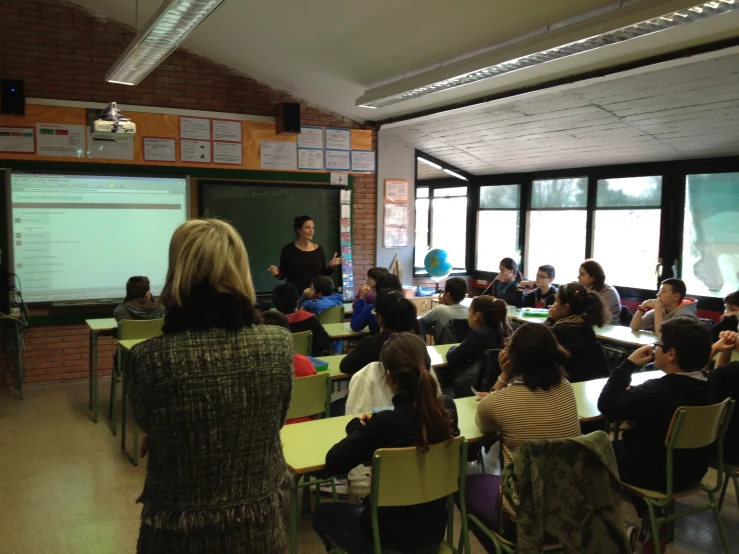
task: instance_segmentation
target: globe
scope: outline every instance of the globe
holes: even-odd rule
[[[424,258],[424,266],[431,278],[438,281],[447,277],[451,274],[453,267],[451,263],[447,259],[448,255],[447,252],[441,249],[431,249]]]

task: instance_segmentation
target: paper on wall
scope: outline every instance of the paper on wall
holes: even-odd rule
[[[211,119],[192,117],[180,117],[180,138],[198,140],[211,140]]]
[[[351,152],[352,171],[361,172],[375,172],[375,151],[369,151],[355,150]]]
[[[324,167],[324,151],[322,150],[298,148],[298,168],[306,170],[322,170]]]
[[[242,165],[243,161],[243,155],[242,144],[239,142],[213,142],[213,162],[217,163],[237,165]]]
[[[35,148],[34,131],[33,127],[0,127],[0,152],[35,153]]]
[[[297,170],[297,146],[296,142],[269,141],[260,141],[260,164],[262,169],[276,169]]]
[[[184,162],[211,163],[211,141],[184,140],[180,140],[180,160]]]
[[[340,191],[340,204],[344,205],[345,204],[350,204],[351,202],[351,190],[344,190]]]
[[[350,151],[329,150],[325,150],[325,159],[326,169],[331,170],[342,170],[347,171],[351,169]]]
[[[322,127],[310,126],[301,126],[301,131],[298,135],[298,148],[323,149],[323,136],[324,130]]]
[[[144,137],[144,159],[147,161],[153,161],[176,162],[176,139],[162,138]]]
[[[340,217],[345,218],[349,218],[351,215],[351,207],[348,205],[341,205],[341,213]]]
[[[45,123],[37,123],[37,154],[41,156],[73,157],[80,158],[84,157],[85,153],[85,125],[79,125],[53,124]]]
[[[213,141],[238,142],[242,142],[242,127],[240,121],[224,120],[216,119],[212,120],[213,130]]]
[[[347,129],[328,128],[325,130],[326,140],[326,149],[343,150],[351,150],[351,130]]]

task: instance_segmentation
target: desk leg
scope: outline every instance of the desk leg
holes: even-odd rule
[[[298,484],[301,477],[300,475],[295,475],[292,480],[290,491],[290,554],[297,554],[297,535],[298,513],[298,502],[297,498],[298,490]]]
[[[98,358],[97,353],[98,333],[91,330],[90,337],[90,378],[89,380],[90,384],[89,407],[91,411],[90,417],[93,422],[97,423],[98,419]]]
[[[16,343],[17,365],[17,375],[19,392],[21,401],[24,397],[23,392],[23,377],[22,354],[22,331],[21,322],[17,321],[15,326],[16,334]]]

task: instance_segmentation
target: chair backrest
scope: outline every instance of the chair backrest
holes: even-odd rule
[[[315,375],[297,378],[293,379],[293,384],[290,405],[287,414],[288,419],[312,416],[327,413],[330,408],[330,401],[331,393],[329,373],[320,373]]]
[[[569,345],[565,344],[561,345],[569,352],[571,356],[567,361],[564,366],[570,382],[574,383],[610,376],[610,366],[605,352],[601,344],[597,342],[590,344]]]
[[[619,315],[619,322],[621,326],[629,326],[633,318],[633,315],[627,306],[622,306]]]
[[[343,305],[338,305],[327,309],[318,315],[318,319],[321,323],[323,325],[334,323],[343,323],[345,316],[345,309]]]
[[[476,390],[483,392],[489,391],[494,385],[497,379],[502,373],[498,360],[498,356],[501,350],[502,349],[490,349],[485,352],[484,364],[478,380],[475,385]]]
[[[294,344],[294,354],[301,354],[307,356],[311,356],[312,342],[312,331],[306,331],[304,332],[296,333],[292,333]]]
[[[164,321],[163,317],[158,319],[140,320],[134,320],[124,319],[119,322],[118,331],[118,340],[147,339],[162,335],[162,328]]]
[[[465,319],[451,319],[444,327],[439,334],[436,344],[440,345],[447,344],[457,344],[462,342],[470,332],[469,322]]]
[[[463,437],[456,437],[453,441],[433,444],[427,453],[420,453],[416,447],[379,449],[375,453],[373,460],[371,500],[378,507],[391,506],[408,506],[429,502],[455,493],[459,487],[459,464],[467,462],[460,457]]]
[[[731,399],[728,398],[721,403],[707,406],[689,406],[679,407],[675,412],[666,436],[665,446],[680,449],[696,449],[708,446],[718,441],[730,418],[726,417]]]

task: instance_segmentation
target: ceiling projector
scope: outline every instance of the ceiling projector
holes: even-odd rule
[[[132,140],[136,133],[136,124],[124,116],[118,108],[116,102],[112,102],[99,118],[95,119],[93,123],[91,137],[96,141],[120,142]]]

